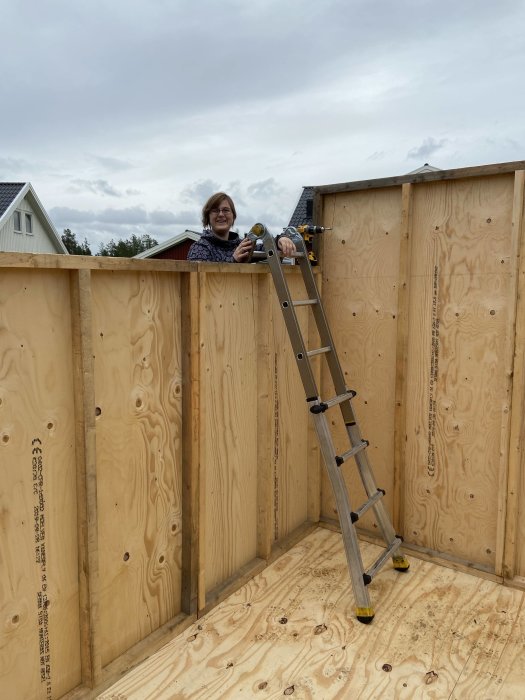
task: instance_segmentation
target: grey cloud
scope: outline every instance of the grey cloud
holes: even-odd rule
[[[426,2],[420,7],[411,0],[400,0],[398,4],[383,3],[379,14],[374,3],[343,0],[301,3],[301,13],[295,5],[270,1],[246,4],[231,0],[218,4],[210,0],[200,3],[196,12],[189,2],[161,3],[162,10],[151,11],[148,4],[135,6],[131,13],[127,2],[116,0],[106,11],[103,24],[92,5],[78,6],[59,0],[43,16],[35,0],[12,4],[3,19],[7,27],[22,24],[33,39],[21,57],[15,34],[4,37],[4,90],[9,93],[11,76],[24,86],[19,112],[21,128],[29,125],[59,137],[65,132],[76,136],[80,128],[104,135],[109,124],[120,132],[142,125],[145,117],[154,117],[156,125],[165,117],[200,115],[222,106],[290,95],[322,86],[333,68],[347,67],[358,76],[369,61],[380,59],[382,50],[391,52],[394,43],[424,51],[430,25],[436,35],[446,26],[448,36],[466,36],[465,27],[472,33],[487,18],[500,17],[517,6],[510,0],[500,0],[499,4],[445,0],[437,4]],[[318,31],[330,41],[330,51],[306,51],[303,42],[289,37],[306,37]],[[196,35],[200,46],[213,45],[213,63],[186,59],[195,53]],[[269,50],[268,37],[261,27],[271,27],[274,44],[287,50]],[[125,160],[106,158],[106,167],[121,166]],[[36,123],[29,105],[39,103],[40,116]],[[176,90],[166,89],[167,70]],[[228,80],[216,80],[216,67]],[[33,71],[37,55],[41,71]]]
[[[94,180],[75,179],[71,182],[78,192],[83,190],[91,192],[94,194],[100,194],[115,197],[122,197],[122,193],[115,188],[108,182],[102,179]]]
[[[489,137],[486,139],[486,143],[492,146],[503,146],[504,148],[508,148],[515,151],[517,153],[523,153],[523,148],[521,143],[511,138]]]
[[[271,206],[266,210],[258,210],[258,214],[251,215],[247,212],[241,214],[236,222],[236,223],[240,228],[248,230],[251,226],[257,222],[263,223],[274,232],[282,230],[288,223],[288,219],[283,214],[283,212],[275,211]]]
[[[132,208],[116,209],[109,208],[100,212],[95,215],[95,220],[101,223],[112,223],[130,225],[149,223],[150,217],[146,211],[146,210],[141,207],[130,207]]]
[[[427,137],[420,146],[412,149],[407,153],[407,158],[419,159],[428,157],[444,147],[447,143],[447,139],[441,139],[437,141],[432,137]]]
[[[183,216],[192,217],[181,225],[197,226],[196,214],[212,191],[225,190],[234,197],[240,222],[269,221],[265,206],[279,225],[286,224],[301,186],[388,176],[407,171],[406,158],[432,162],[437,152],[443,168],[519,159],[522,150],[524,91],[516,89],[525,54],[520,32],[525,20],[525,3],[511,0],[497,2],[408,0],[368,2],[364,0],[304,0],[300,3],[283,3],[279,0],[165,1],[132,4],[119,0],[105,5],[102,24],[97,6],[56,0],[43,12],[35,0],[3,6],[3,25],[24,27],[24,52],[19,52],[19,33],[5,32],[2,57],[3,92],[17,100],[17,109],[0,110],[0,172],[6,179],[31,180],[46,207],[69,207],[72,218],[65,222],[71,228],[80,216],[85,230],[129,234],[127,228],[156,226],[165,233]],[[124,216],[97,211],[103,194],[102,205],[142,205]],[[66,186],[74,179],[92,185],[74,194]],[[114,199],[119,192],[130,199]]]
[[[31,169],[30,163],[24,159],[11,157],[0,157],[0,171],[2,179],[11,179],[10,173],[18,173],[22,171],[27,171]]]
[[[149,216],[149,222],[155,225],[164,226],[174,224],[178,224],[193,220],[198,221],[200,217],[196,212],[190,211],[182,211],[177,214],[169,211],[162,211],[158,210],[152,212]]]
[[[238,180],[236,180],[231,182],[225,187],[223,189],[234,201],[236,205],[237,210],[239,206],[243,208],[246,204],[241,182]]]
[[[220,185],[209,178],[205,180],[197,181],[188,186],[182,191],[181,195],[184,200],[198,203],[202,206],[209,197],[214,193],[220,190]]]
[[[71,224],[76,224],[88,222],[93,222],[93,213],[80,210],[68,207],[54,207],[49,210],[50,218],[55,222],[59,222],[60,226],[68,227]]]
[[[280,189],[274,178],[268,178],[266,180],[254,183],[248,186],[247,191],[249,195],[257,199],[273,197],[280,193]]]
[[[49,212],[51,219],[67,227],[71,224],[90,226],[96,225],[125,227],[142,226],[146,225],[163,227],[173,225],[185,224],[189,222],[198,222],[200,217],[195,211],[181,211],[177,214],[164,210],[156,210],[149,212],[142,207],[134,207],[119,209],[107,208],[100,211],[82,210],[65,207],[53,207]]]
[[[91,155],[90,158],[107,170],[117,172],[131,169],[134,166],[129,162],[118,158],[95,155]]]

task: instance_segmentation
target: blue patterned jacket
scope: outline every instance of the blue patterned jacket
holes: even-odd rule
[[[212,231],[205,229],[202,234],[200,239],[192,244],[187,255],[187,259],[191,261],[220,262],[235,262],[233,255],[234,251],[240,243],[241,239],[237,233],[230,232],[229,236],[229,240],[223,240],[216,236]]]

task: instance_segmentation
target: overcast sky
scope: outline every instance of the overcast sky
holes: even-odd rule
[[[187,228],[200,231],[200,210],[208,195],[221,188],[235,197],[241,233],[260,220],[276,230],[287,224],[304,185],[319,185],[404,174],[427,163],[444,169],[525,159],[525,0],[221,0],[92,0],[86,4],[69,0],[3,0],[2,5],[2,107],[0,111],[0,181],[30,181],[60,234],[68,227],[96,253],[101,242],[146,233],[161,242]]]

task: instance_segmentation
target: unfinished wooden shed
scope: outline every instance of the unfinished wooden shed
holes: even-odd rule
[[[407,575],[384,570],[372,584],[377,616],[370,628],[356,623],[332,495],[323,471],[297,371],[267,266],[0,253],[0,611],[0,698],[80,698],[371,697],[519,697],[525,682],[524,634],[525,542],[523,459],[525,299],[524,212],[525,160],[520,162],[315,188],[315,222],[331,228],[320,239],[319,285],[349,387],[358,391],[355,405],[369,448],[377,482],[387,491],[386,502],[413,566]],[[376,524],[371,516],[363,521],[364,551],[374,550]],[[347,480],[357,502],[364,498],[348,464]],[[286,275],[293,288],[301,278],[291,266]],[[311,327],[307,307],[301,311],[305,332]],[[319,362],[320,384],[327,380]]]

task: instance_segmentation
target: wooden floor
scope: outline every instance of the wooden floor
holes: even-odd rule
[[[133,700],[185,698],[208,700],[234,698],[292,698],[341,699],[369,698],[394,699],[430,698],[455,700],[504,698],[525,699],[525,631],[524,592],[504,587],[489,581],[413,558],[409,572],[400,574],[385,566],[370,587],[376,617],[370,626],[357,623],[340,534],[321,528],[294,547],[253,580],[99,696],[99,700]],[[378,548],[365,542],[362,549],[366,567],[377,556]]]

